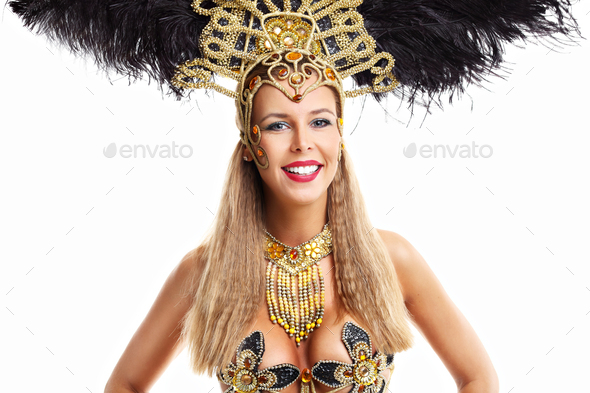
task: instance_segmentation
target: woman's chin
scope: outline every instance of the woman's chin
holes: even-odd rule
[[[291,203],[294,205],[308,205],[313,203],[320,199],[326,191],[325,189],[320,189],[317,187],[311,187],[305,190],[301,189],[297,190],[291,190],[285,194],[284,202]]]

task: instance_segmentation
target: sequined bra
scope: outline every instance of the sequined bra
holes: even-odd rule
[[[352,386],[350,392],[379,393],[386,391],[388,383],[381,374],[387,368],[393,370],[394,354],[385,354],[378,352],[372,356],[370,336],[365,330],[353,322],[345,322],[342,332],[342,339],[353,362],[352,364],[331,360],[321,360],[315,363],[311,370],[304,369],[302,377],[301,393],[316,392],[313,384],[314,380],[332,388],[331,392],[342,389],[347,386]],[[258,370],[265,349],[263,332],[256,330],[248,336],[238,345],[236,353],[236,363],[230,363],[217,374],[218,379],[225,384],[231,386],[223,393],[260,393],[264,391],[278,392],[297,381],[302,372],[294,364],[284,363]]]

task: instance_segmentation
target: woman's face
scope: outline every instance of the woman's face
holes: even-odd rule
[[[335,175],[338,165],[338,156],[340,144],[340,136],[337,125],[336,99],[331,88],[323,86],[314,90],[298,103],[292,101],[276,88],[265,84],[258,91],[254,98],[252,116],[252,126],[258,125],[262,133],[260,145],[266,152],[269,165],[265,170],[257,167],[264,184],[265,194],[270,193],[267,197],[276,198],[287,204],[308,204],[313,202],[326,192]],[[308,175],[288,172],[288,169],[303,167],[303,172],[314,172]],[[287,82],[281,81],[289,93],[295,93]],[[310,78],[303,87],[303,89],[315,82],[314,78]]]

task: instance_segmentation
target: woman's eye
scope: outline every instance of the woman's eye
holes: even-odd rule
[[[329,120],[325,119],[317,119],[313,121],[312,122],[312,126],[321,128],[332,124]]]
[[[264,129],[274,131],[282,130],[286,128],[287,128],[287,124],[282,122],[276,122],[269,125]]]

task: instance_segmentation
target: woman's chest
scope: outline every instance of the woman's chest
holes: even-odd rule
[[[336,316],[341,303],[338,294],[331,255],[321,260],[325,290],[324,313],[320,327],[315,327],[309,334],[306,339],[300,341],[300,345],[296,345],[295,336],[291,334],[278,323],[271,321],[269,309],[267,301],[261,302],[255,323],[250,327],[249,332],[260,331],[263,337],[263,349],[261,361],[258,365],[258,370],[262,370],[282,364],[290,364],[295,366],[302,372],[298,379],[281,391],[287,393],[297,393],[303,391],[302,387],[313,383],[316,392],[321,393],[335,390],[311,379],[311,382],[306,383],[312,369],[322,361],[339,362],[345,365],[353,365],[357,359],[353,360],[351,356],[351,345],[347,345],[343,336],[345,324],[348,322],[359,323],[346,312],[339,321]],[[366,340],[367,358],[373,354],[376,346],[370,340]],[[382,375],[388,379],[390,370],[386,370]],[[346,387],[341,389],[342,393],[350,390],[350,384]],[[230,387],[222,383],[221,385],[224,390]],[[349,372],[354,369],[349,367]],[[353,343],[349,340],[349,344]]]

